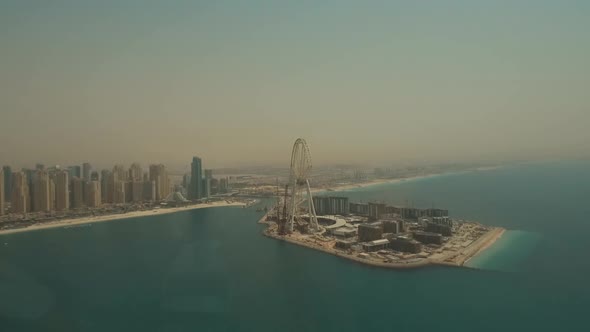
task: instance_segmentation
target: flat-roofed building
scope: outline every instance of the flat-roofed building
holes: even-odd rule
[[[396,236],[388,238],[389,242],[389,248],[396,251],[412,253],[419,253],[422,249],[422,245],[417,241],[413,239],[403,236]]]
[[[379,251],[380,250],[387,249],[389,245],[389,241],[386,239],[379,239],[377,240],[371,241],[367,243],[363,243],[362,246],[363,250],[369,252]]]
[[[349,203],[349,209],[350,213],[354,214],[359,215],[367,216],[369,213],[369,208],[368,204],[358,203]]]
[[[369,220],[379,220],[381,216],[381,215],[385,214],[386,206],[386,204],[382,203],[368,203],[368,210]]]
[[[437,233],[425,232],[413,232],[413,238],[418,241],[425,244],[434,244],[441,245],[443,241],[442,240],[442,235]]]
[[[367,242],[380,239],[382,238],[383,230],[383,226],[379,223],[374,223],[372,224],[360,224],[358,227],[358,238],[359,242]]]

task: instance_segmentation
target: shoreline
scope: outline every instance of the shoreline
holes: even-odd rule
[[[404,178],[384,179],[379,179],[356,183],[352,183],[320,188],[312,188],[311,193],[321,193],[343,191],[384,184],[391,184],[422,179],[430,178],[439,176],[465,173],[472,172],[482,172],[496,170],[505,167],[502,165],[495,166],[486,166],[462,170],[445,172],[433,173],[412,176]]]
[[[463,266],[467,266],[464,264],[466,264],[472,259],[476,257],[494,245],[503,235],[506,231],[506,229],[502,228],[500,228],[498,232],[495,233],[493,237],[489,239],[472,255],[464,261],[462,263]],[[472,267],[470,268],[474,268],[476,267]]]
[[[422,268],[430,266],[439,266],[474,269],[479,269],[481,268],[465,265],[469,260],[483,252],[492,246],[504,233],[506,229],[499,227],[493,228],[458,253],[451,253],[442,257],[437,259],[427,258],[423,258],[417,261],[393,262],[383,262],[364,258],[356,256],[357,253],[351,254],[339,249],[331,248],[326,248],[312,243],[299,241],[286,236],[271,233],[271,223],[265,221],[266,214],[257,222],[260,224],[265,224],[266,226],[262,233],[266,237],[315,250],[355,262],[375,267],[393,269],[409,269]]]
[[[326,188],[312,188],[311,191],[313,193],[320,193],[333,192],[344,191],[353,189],[364,188],[377,185],[387,184],[391,184],[414,180],[420,179],[442,175],[442,174],[432,174],[410,177],[406,178],[390,179],[384,179],[372,180],[367,182],[363,182],[350,184],[344,184],[330,187]]]
[[[152,209],[149,210],[135,211],[119,214],[114,214],[99,216],[77,218],[71,219],[67,219],[19,228],[0,230],[0,235],[34,231],[61,227],[65,227],[81,225],[125,219],[167,214],[198,209],[219,207],[242,206],[246,206],[246,203],[240,202],[233,202],[229,203],[224,201],[219,202],[214,202],[206,204],[198,204],[181,207]]]

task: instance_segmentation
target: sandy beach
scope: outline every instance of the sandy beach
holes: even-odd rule
[[[493,245],[496,241],[500,239],[506,230],[507,229],[501,228],[496,228],[483,238],[477,249],[473,252],[465,259],[461,263],[461,265],[465,266],[469,260],[475,257]]]
[[[376,185],[386,184],[390,184],[408,181],[426,178],[433,177],[441,174],[427,174],[429,175],[424,175],[405,178],[389,179],[378,179],[360,183],[356,183],[346,184],[328,187],[322,188],[313,188],[311,193],[320,193],[334,191],[342,191],[359,188],[363,188]]]
[[[243,206],[247,204],[240,202],[231,202],[222,201],[209,203],[193,205],[182,207],[169,208],[140,211],[134,211],[122,214],[116,214],[92,217],[88,217],[73,219],[68,219],[34,225],[27,227],[15,229],[0,230],[0,235],[7,234],[32,231],[60,227],[65,227],[86,224],[124,219],[157,215],[168,214],[177,212],[205,208],[236,206]]]

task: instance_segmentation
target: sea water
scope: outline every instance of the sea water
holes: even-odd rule
[[[590,232],[590,163],[577,161],[521,165],[486,171],[461,173],[358,189],[342,192],[354,201],[382,200],[393,204],[447,208],[453,217],[504,227],[509,229],[496,244],[468,263],[478,269],[438,267],[399,271],[370,267],[327,254],[262,236],[263,226],[256,223],[263,214],[254,209],[272,202],[246,209],[237,207],[201,209],[170,214],[98,223],[88,227],[51,229],[0,236],[0,331],[582,331],[587,329],[586,313],[590,303],[590,243],[588,239]]]

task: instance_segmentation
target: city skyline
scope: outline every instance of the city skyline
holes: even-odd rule
[[[285,158],[283,147],[301,136],[314,146],[314,165],[365,161],[380,164],[403,162],[499,161],[589,157],[590,134],[585,127],[590,121],[585,87],[590,85],[590,48],[587,42],[589,3],[576,1],[465,2],[453,1],[432,3],[327,1],[320,4],[306,2],[286,4],[254,1],[243,3],[216,1],[149,3],[134,1],[79,2],[75,1],[29,2],[10,0],[0,3],[0,38],[3,44],[0,84],[0,141],[17,143],[0,145],[0,163],[22,165],[38,162],[72,164],[81,161],[106,164],[159,161],[186,167],[185,156],[197,153],[213,168],[252,165],[280,165]]]

